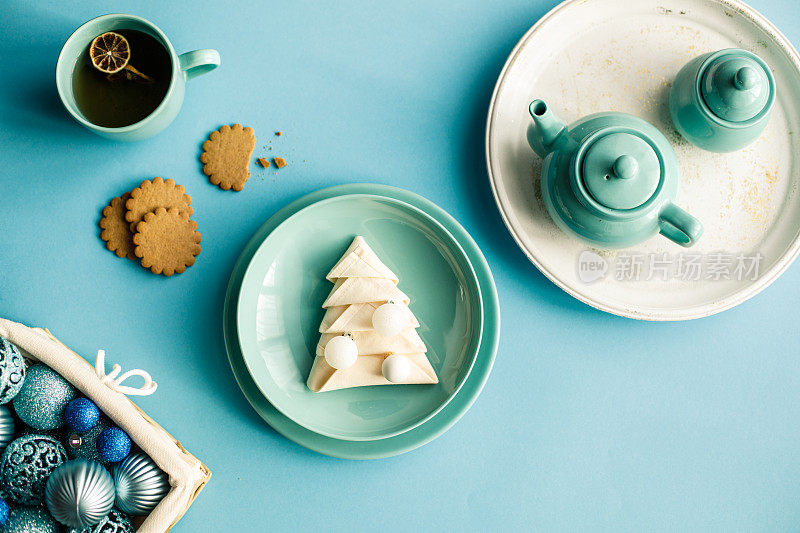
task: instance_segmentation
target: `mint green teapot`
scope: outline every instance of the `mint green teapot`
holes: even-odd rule
[[[535,100],[528,108],[533,121],[528,127],[527,139],[534,151],[543,158],[541,185],[544,202],[552,219],[566,233],[593,246],[604,248],[624,248],[640,243],[659,233],[682,246],[691,247],[702,235],[703,227],[700,221],[676,205],[680,174],[675,153],[666,138],[651,124],[634,116],[616,112],[598,113],[584,117],[567,127],[543,100]]]

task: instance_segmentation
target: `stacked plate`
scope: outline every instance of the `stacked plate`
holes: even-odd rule
[[[225,342],[234,376],[249,402],[264,420],[286,437],[310,449],[332,456],[359,459],[387,457],[409,451],[434,439],[454,424],[475,401],[491,371],[499,336],[499,311],[495,286],[486,261],[471,237],[452,217],[426,199],[407,191],[381,185],[359,184],[319,190],[292,203],[271,217],[249,242],[234,269],[227,292],[224,313]],[[321,305],[332,286],[324,277],[356,235],[363,235],[385,263],[401,277],[400,287],[411,299],[411,306],[421,325],[418,331],[428,347],[428,357],[439,378],[439,384],[365,387],[318,393],[311,392],[305,384],[319,338],[318,328],[324,311]]]

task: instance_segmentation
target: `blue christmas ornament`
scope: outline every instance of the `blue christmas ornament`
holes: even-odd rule
[[[58,527],[56,523],[44,508],[40,506],[34,507],[16,507],[10,511],[3,533],[58,533]]]
[[[0,498],[0,527],[5,526],[8,520],[10,511],[10,507],[8,503],[4,499]]]
[[[129,436],[121,429],[117,427],[109,427],[101,432],[97,440],[97,450],[102,460],[113,463],[120,461],[126,458],[130,452],[131,446],[131,441]]]
[[[10,410],[5,406],[0,406],[0,452],[13,440],[15,433],[15,422]]]
[[[26,371],[25,363],[23,358],[17,347],[4,338],[0,336],[0,404],[5,404],[12,400],[22,387],[25,379]]]
[[[107,462],[101,458],[96,445],[97,440],[102,431],[114,425],[109,418],[102,414],[97,425],[86,433],[80,433],[68,432],[64,441],[64,445],[68,455],[71,459],[82,458],[106,464]]]
[[[126,513],[133,515],[146,515],[150,513],[170,490],[169,478],[148,456],[142,453],[133,453],[122,462],[114,466],[112,472],[116,488],[116,507]]]
[[[59,466],[67,460],[66,450],[57,440],[45,435],[29,434],[18,438],[10,443],[6,448],[0,460],[0,479],[9,499],[18,504],[25,505],[39,505],[43,500],[46,482],[51,473]]]
[[[64,410],[68,403],[76,397],[77,393],[74,387],[56,372],[43,364],[36,364],[27,369],[27,373],[22,387],[13,400],[13,405],[17,414],[22,421],[33,428],[41,430],[49,430],[58,428],[64,425]]]
[[[98,524],[81,529],[71,528],[67,529],[67,533],[134,533],[134,528],[128,516],[116,509],[112,509],[107,516],[102,519]]]
[[[99,421],[100,415],[100,411],[94,402],[86,398],[77,398],[69,402],[65,408],[64,415],[66,424],[73,430],[79,433],[83,433],[88,431],[95,427]]]
[[[46,484],[45,499],[47,507],[51,514],[58,522],[71,527],[84,527],[97,524],[110,512],[114,504],[115,494],[113,479],[106,469],[98,463],[82,459],[77,459],[62,464],[51,474]]]

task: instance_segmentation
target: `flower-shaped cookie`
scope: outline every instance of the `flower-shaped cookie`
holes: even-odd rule
[[[208,140],[202,144],[203,152],[200,159],[204,165],[203,170],[204,174],[208,176],[212,184],[217,185],[224,190],[232,189],[240,192],[250,175],[249,169],[250,159],[255,146],[254,129],[237,124],[232,126],[224,125],[218,130],[211,133]]]
[[[134,252],[133,235],[130,226],[125,217],[127,211],[126,202],[130,197],[130,193],[126,192],[120,197],[113,198],[108,206],[103,209],[102,216],[99,225],[102,230],[100,237],[105,242],[108,249],[113,252],[119,257],[127,257],[132,259],[136,259]]]
[[[144,180],[139,187],[132,190],[126,204],[127,210],[126,219],[130,224],[131,231],[136,231],[136,227],[146,214],[154,212],[159,207],[167,209],[176,208],[180,212],[185,212],[189,217],[193,212],[191,205],[191,197],[185,193],[184,187],[175,183],[172,179],[163,180],[160,176],[150,180]]]
[[[141,259],[142,266],[149,268],[154,273],[168,276],[184,272],[187,267],[193,265],[196,257],[200,252],[201,235],[197,230],[197,223],[189,219],[189,214],[174,208],[168,210],[161,207],[152,213],[147,213],[142,221],[137,224],[133,241],[136,246],[135,255]]]

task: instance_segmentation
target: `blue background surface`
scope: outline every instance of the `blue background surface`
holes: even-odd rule
[[[551,0],[443,2],[164,2],[5,2],[0,23],[0,113],[3,136],[0,145],[0,316],[47,328],[71,347],[89,357],[100,347],[126,368],[145,367],[159,383],[158,393],[137,403],[212,469],[214,477],[179,526],[177,531],[231,531],[365,528],[450,530],[534,527],[550,530],[790,530],[800,521],[798,311],[800,266],[795,265],[758,297],[720,315],[688,323],[646,324],[601,313],[572,299],[540,275],[513,243],[497,212],[486,178],[483,143],[486,110],[497,75],[514,44],[555,2]],[[393,184],[424,195],[454,215],[473,235],[491,264],[500,294],[503,328],[496,366],[480,399],[456,426],[432,443],[403,456],[372,462],[336,460],[310,452],[275,433],[255,414],[237,388],[227,364],[220,325],[223,297],[230,271],[245,242],[273,212],[297,197],[327,185],[365,181]],[[174,124],[159,137],[137,144],[114,144],[77,126],[60,106],[54,87],[54,66],[61,44],[79,24],[103,12],[134,12],[160,25],[179,52],[206,47],[219,49],[223,67],[188,84],[184,108]],[[107,252],[98,237],[98,215],[109,199],[153,176],[172,177],[191,193],[204,248],[195,266],[170,280],[158,277]],[[279,171],[254,168],[243,193],[224,192],[209,184],[198,161],[201,141],[220,124],[238,122],[254,127],[258,137],[256,155],[285,155],[290,165]],[[794,43],[800,43],[800,15],[793,0],[752,0]]]

